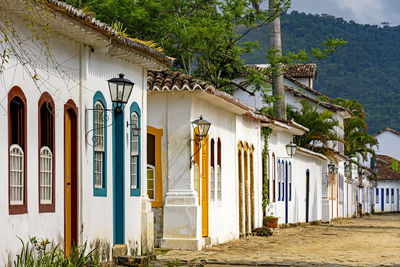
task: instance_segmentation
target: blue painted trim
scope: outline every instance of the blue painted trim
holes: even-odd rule
[[[96,197],[107,197],[107,129],[106,120],[104,120],[104,143],[103,174],[103,188],[96,188],[95,185],[95,148],[93,145],[93,195]],[[96,101],[100,101],[105,109],[107,109],[106,101],[103,95],[100,91],[97,91],[94,96],[93,99],[93,108],[94,108]],[[94,118],[94,109],[93,112],[93,123],[92,125],[94,130],[94,123],[95,125]]]
[[[384,211],[384,188],[381,188],[381,211]]]
[[[281,181],[280,183],[281,179],[281,166],[279,158],[278,160],[278,165],[277,163],[278,167],[278,201],[280,201],[281,197]]]
[[[115,112],[116,104],[113,104],[113,133],[112,137],[113,145],[113,225],[113,238],[114,244],[125,244],[125,195],[124,184],[125,176],[124,169],[125,147],[124,142],[125,138],[124,115],[124,108],[122,108],[121,114]]]
[[[379,188],[376,188],[376,203],[379,203]]]
[[[284,198],[285,202],[285,223],[288,223],[288,163],[289,162],[285,161],[285,166],[284,164],[285,170],[285,182],[286,186],[284,186],[284,190],[285,194],[286,197]]]
[[[138,159],[137,168],[138,166],[137,175],[138,180],[137,183],[137,187],[136,189],[132,189],[130,184],[130,195],[133,196],[140,196],[141,194],[141,144],[141,134],[139,134],[138,143],[139,143],[138,150]],[[131,115],[135,112],[138,116],[138,126],[141,130],[142,129],[141,120],[141,111],[139,105],[135,102],[133,102],[130,107],[130,111],[129,122],[130,123],[131,119]],[[132,150],[132,146],[130,141],[130,151]],[[131,168],[130,172],[132,173],[133,170]],[[130,133],[130,138],[132,135],[132,133]]]
[[[310,221],[309,220],[309,193],[310,189],[309,191],[310,183],[310,172],[308,168],[306,171],[306,222]]]
[[[386,188],[386,203],[389,203],[389,188]]]
[[[391,203],[394,203],[394,188],[392,188],[391,191]]]

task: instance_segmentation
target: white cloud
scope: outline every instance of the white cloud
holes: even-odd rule
[[[384,3],[383,5],[382,0],[337,0],[339,7],[345,9],[350,9],[354,16],[356,21],[366,24],[367,23],[374,24],[378,24],[385,20]]]

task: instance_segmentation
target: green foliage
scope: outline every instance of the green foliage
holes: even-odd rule
[[[318,105],[314,106],[308,101],[304,99],[300,101],[302,107],[300,110],[293,108],[288,113],[288,119],[294,119],[298,123],[308,128],[310,130],[301,136],[294,137],[294,140],[297,145],[310,149],[316,146],[321,146],[324,148],[328,148],[328,141],[343,141],[336,133],[335,129],[339,124],[332,113],[326,109],[322,112],[318,111]]]
[[[170,260],[166,262],[166,266],[171,267],[182,266],[183,264],[180,260],[176,259],[172,260]]]
[[[93,250],[86,254],[86,243],[80,247],[73,246],[69,257],[66,257],[63,251],[59,247],[59,245],[54,246],[46,239],[37,239],[36,237],[32,237],[25,243],[19,238],[22,244],[21,250],[14,262],[14,267],[50,267],[54,266],[71,267],[85,266],[89,267],[93,266],[97,266],[99,262],[98,258],[94,254],[94,250]]]
[[[388,167],[397,172],[400,172],[400,170],[398,161],[392,158],[391,165]]]
[[[392,27],[379,27],[375,25],[361,25],[352,21],[347,22],[342,19],[327,15],[311,15],[294,11],[281,17],[281,24],[283,53],[293,51],[298,52],[307,47],[314,47],[329,36],[336,36],[349,42],[346,46],[338,48],[337,52],[325,59],[318,62],[318,80],[314,80],[314,87],[319,91],[333,98],[340,97],[351,99],[358,99],[368,114],[367,120],[369,133],[374,133],[384,128],[389,127],[400,130],[400,120],[396,119],[400,116],[400,106],[397,102],[400,97],[400,91],[398,87],[400,80],[399,72],[400,68],[399,62],[400,54],[398,47],[400,40],[400,26]],[[258,40],[261,49],[249,54],[243,55],[246,63],[253,64],[265,63],[263,50],[268,49],[269,40],[267,35],[268,27],[264,26],[253,31],[245,37],[244,41]],[[310,48],[304,51],[311,53]],[[320,46],[320,50],[324,50],[324,46]]]
[[[377,140],[372,136],[367,133],[367,128],[366,115],[363,110],[363,106],[356,100],[352,100],[340,98],[332,99],[332,103],[342,106],[349,109],[355,115],[352,117],[344,120],[344,143],[345,155],[351,158],[356,157],[359,161],[361,156],[364,161],[368,160],[367,155],[370,154],[375,158],[375,153],[373,149],[374,146],[377,146]]]
[[[257,227],[259,228],[254,229],[255,234],[258,236],[270,236],[274,233],[273,232],[269,227],[263,226],[261,227]]]
[[[264,141],[264,146],[262,154],[263,166],[264,164],[265,168],[263,168],[263,179],[262,198],[262,202],[263,214],[266,210],[266,209],[270,203],[268,195],[269,195],[268,176],[268,167],[267,169],[268,163],[268,150],[269,152],[268,144],[268,140],[272,131],[270,128],[264,127],[262,129],[262,134]]]

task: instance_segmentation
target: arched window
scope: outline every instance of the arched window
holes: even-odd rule
[[[281,199],[281,162],[278,158],[278,171],[277,169],[278,175],[278,201],[282,200]]]
[[[107,165],[107,155],[106,150],[107,142],[107,133],[106,116],[105,112],[106,108],[106,102],[104,97],[100,91],[95,93],[94,100],[93,99],[94,107],[93,113],[94,145],[93,167],[94,171],[93,176],[94,188],[94,196],[100,196],[105,197],[107,194],[107,173],[106,169]]]
[[[211,179],[210,184],[210,200],[213,201],[215,200],[215,177],[216,179],[214,161],[215,156],[214,143],[215,143],[213,138],[212,137],[210,144],[211,147],[210,152],[211,155],[210,160],[211,158],[210,167],[210,175]]]
[[[22,91],[19,87],[13,87],[8,94],[8,109],[9,151],[9,214],[16,214],[27,213],[27,203],[26,198],[27,194],[26,183],[26,151],[27,147],[26,142],[26,99]]]
[[[276,200],[276,166],[275,155],[276,154],[272,153],[272,177],[273,181],[272,185],[273,193],[273,200],[271,201],[275,202]]]
[[[49,94],[46,91],[41,97],[38,104],[39,110],[39,142],[39,212],[55,212],[54,183],[55,177],[54,170],[55,170],[54,157],[54,102]]]
[[[221,146],[221,142],[220,138],[218,138],[217,145],[217,200],[220,201],[221,201],[222,197],[222,188],[221,171],[221,151],[222,147]]]
[[[140,136],[141,134],[140,109],[137,103],[133,102],[130,109],[130,168],[131,172],[130,176],[131,180],[130,184],[131,192],[131,196],[140,196],[140,154]]]

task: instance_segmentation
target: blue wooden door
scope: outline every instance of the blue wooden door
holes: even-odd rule
[[[306,222],[309,222],[309,179],[310,173],[308,169],[306,172]]]
[[[120,112],[114,111],[113,136],[113,169],[114,173],[113,180],[113,210],[114,232],[114,244],[125,244],[124,237],[124,115],[123,111]]]
[[[381,211],[384,211],[384,188],[382,188],[381,191]]]
[[[286,160],[285,165],[285,185],[283,189],[284,191],[285,189],[285,223],[288,223],[288,164]]]

